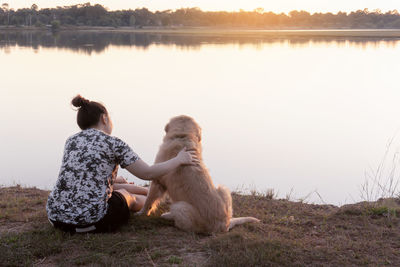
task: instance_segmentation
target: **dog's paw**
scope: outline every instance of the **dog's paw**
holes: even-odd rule
[[[141,210],[133,214],[136,216],[140,216],[145,215],[145,212],[142,208]]]

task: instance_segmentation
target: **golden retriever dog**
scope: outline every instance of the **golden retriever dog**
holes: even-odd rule
[[[194,166],[188,165],[179,167],[174,171],[152,181],[150,187],[147,199],[142,210],[138,213],[148,215],[157,208],[157,206],[165,194],[168,194],[172,202],[170,211],[161,215],[164,219],[174,220],[176,227],[186,231],[192,231],[198,233],[203,233],[226,232],[236,225],[248,222],[259,222],[257,218],[250,217],[232,218],[232,202],[231,195],[228,189],[222,186],[216,188],[213,183],[207,169],[202,160],[201,133],[201,129],[197,123],[190,117],[186,116],[179,116],[171,119],[169,123],[165,126],[166,135],[156,157],[155,163],[166,161],[176,156],[181,149],[185,148],[195,152],[201,164]]]

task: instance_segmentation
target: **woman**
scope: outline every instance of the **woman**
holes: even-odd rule
[[[197,164],[198,160],[193,152],[180,151],[176,157],[165,162],[149,166],[124,142],[119,138],[111,136],[113,125],[106,109],[101,103],[87,100],[79,95],[72,100],[72,105],[78,108],[77,122],[82,131],[68,138],[65,145],[62,164],[57,182],[47,201],[47,212],[50,223],[55,227],[68,232],[102,232],[114,230],[129,219],[130,210],[137,211],[141,209],[145,200],[146,190],[130,184],[125,184],[126,180],[116,177],[118,166],[125,168],[134,175],[145,180],[151,180],[167,173],[181,165],[190,164]],[[121,182],[114,186],[115,181]]]

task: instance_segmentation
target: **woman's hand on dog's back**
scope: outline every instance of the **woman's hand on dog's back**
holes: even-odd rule
[[[182,166],[183,165],[196,165],[200,163],[198,159],[195,151],[191,150],[188,151],[185,146],[178,154],[177,157],[180,161]]]
[[[130,165],[126,168],[129,172],[141,179],[148,180],[152,180],[162,176],[182,165],[196,165],[200,164],[200,163],[195,151],[188,151],[184,147],[178,154],[177,156],[167,161],[159,163],[153,164],[155,165],[150,166],[142,160],[140,159],[136,161]]]

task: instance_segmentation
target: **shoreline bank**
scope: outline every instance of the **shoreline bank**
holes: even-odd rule
[[[142,28],[128,27],[120,27],[116,28],[112,27],[98,27],[76,26],[63,26],[57,31],[100,32],[131,33],[140,34],[153,34],[176,35],[188,35],[211,36],[231,36],[254,37],[331,37],[349,37],[372,38],[400,38],[400,29],[267,29],[253,28],[211,27],[170,27],[166,28],[162,27],[146,27]],[[9,27],[4,26],[0,26],[0,32],[15,31],[52,31],[48,28],[42,27],[17,27],[13,26]]]

